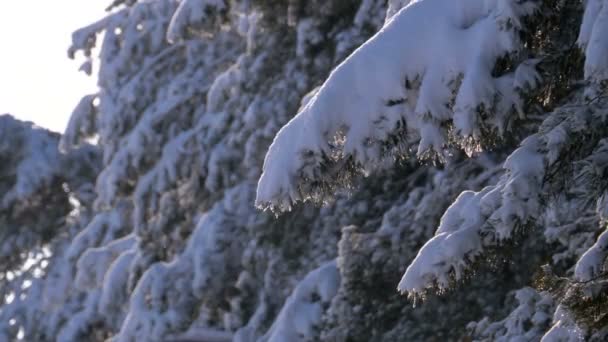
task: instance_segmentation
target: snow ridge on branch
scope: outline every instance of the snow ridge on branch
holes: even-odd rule
[[[535,1],[488,0],[484,1],[470,0],[451,1],[437,0],[424,0],[411,3],[389,19],[382,29],[354,52],[335,69],[318,91],[293,119],[279,131],[267,153],[258,187],[256,205],[288,210],[294,202],[308,199],[311,194],[305,185],[320,180],[325,160],[351,160],[365,169],[371,169],[383,159],[383,145],[404,122],[410,136],[419,136],[418,155],[422,157],[432,153],[442,154],[448,139],[447,125],[463,142],[480,139],[483,131],[492,129],[501,133],[507,129],[508,115],[515,109],[522,115],[522,101],[517,90],[536,85],[538,77],[534,68],[535,61],[524,61],[512,72],[496,77],[491,73],[498,58],[518,52],[522,47],[517,34],[523,29],[521,18],[534,12]],[[480,115],[481,110],[489,113],[484,120]]]

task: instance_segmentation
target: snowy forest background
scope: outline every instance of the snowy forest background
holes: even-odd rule
[[[381,341],[605,341],[608,337],[608,125],[608,0],[113,0],[104,18],[74,32],[70,55],[84,61],[80,69],[97,78],[99,92],[82,95],[62,136],[4,114],[0,118],[0,341]]]

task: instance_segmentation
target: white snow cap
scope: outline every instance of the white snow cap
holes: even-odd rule
[[[539,136],[533,135],[524,140],[521,146],[508,157],[503,167],[507,171],[495,186],[489,186],[478,192],[464,191],[447,210],[443,216],[439,227],[434,237],[423,246],[404,274],[398,286],[398,290],[413,295],[421,294],[427,289],[435,286],[442,290],[448,288],[452,280],[461,280],[470,263],[481,255],[486,248],[498,245],[500,241],[511,239],[518,223],[526,222],[530,217],[535,217],[539,212],[538,194],[545,170],[543,155],[538,152],[541,148]]]
[[[559,305],[554,313],[553,322],[553,326],[545,333],[540,342],[581,342],[585,340],[583,331],[577,326],[567,309],[560,305]]]
[[[175,42],[183,38],[183,34],[191,26],[198,26],[204,23],[204,21],[209,19],[209,14],[214,11],[226,9],[226,5],[224,0],[181,0],[180,4],[172,18],[167,31],[167,40],[170,42]]]
[[[301,342],[311,340],[314,336],[314,327],[321,322],[323,311],[323,303],[328,304],[337,293],[340,282],[340,276],[336,261],[335,260],[326,263],[308,274],[298,285],[290,296],[286,301],[277,318],[266,335],[261,340],[271,342],[280,342],[284,341]]]
[[[596,243],[583,254],[576,264],[574,273],[575,277],[578,281],[589,281],[602,272],[602,267],[605,260],[608,255],[608,230],[605,230],[598,238]]]
[[[584,51],[586,56],[585,60],[584,71],[585,79],[594,83],[598,83],[603,80],[608,79],[608,40],[605,34],[608,29],[608,1],[604,0],[587,0],[578,40],[578,43]]]
[[[371,169],[383,158],[381,146],[397,128],[399,122],[404,122],[414,136],[420,135],[418,154],[423,155],[430,151],[441,153],[447,140],[447,133],[441,124],[451,121],[457,134],[466,139],[480,137],[480,108],[491,109],[487,124],[502,133],[507,117],[513,108],[521,110],[521,100],[515,90],[524,86],[534,86],[538,77],[530,63],[524,63],[514,72],[496,78],[491,75],[496,59],[521,48],[516,30],[521,29],[520,17],[533,13],[534,1],[490,0],[419,0],[411,3],[392,17],[380,31],[355,51],[335,69],[308,104],[286,125],[279,131],[267,153],[258,187],[256,204],[286,210],[297,200],[307,199],[308,194],[301,192],[301,182],[320,178],[322,158],[332,155],[339,149],[338,160],[352,157],[354,162]],[[337,136],[341,142],[338,147],[331,143]]]

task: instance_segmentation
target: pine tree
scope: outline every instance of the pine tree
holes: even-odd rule
[[[16,120],[11,115],[0,115],[0,186],[2,196],[0,203],[1,254],[0,259],[0,276],[2,280],[0,287],[1,308],[0,313],[0,340],[12,340],[28,329],[35,329],[43,318],[35,314],[34,307],[40,304],[37,294],[44,287],[45,278],[55,267],[61,251],[77,231],[76,225],[89,214],[86,208],[94,198],[93,180],[99,170],[100,162],[98,151],[88,144],[67,154],[59,154],[58,147],[60,136],[29,123]]]
[[[10,220],[20,207],[40,211],[31,197],[58,196],[59,209],[35,216],[43,223],[19,250],[45,251],[39,275],[27,276],[31,284],[10,280],[0,312],[2,339],[44,341],[164,341],[168,340],[269,341],[523,340],[598,339],[605,338],[606,258],[606,179],[605,52],[604,25],[608,4],[603,0],[574,1],[556,0],[391,0],[303,1],[185,0],[113,1],[104,18],[74,33],[70,56],[86,58],[82,70],[91,72],[99,62],[98,92],[86,95],[76,107],[57,150],[56,136],[42,158],[30,151],[17,158],[9,153],[4,184],[12,204],[0,212],[1,220]],[[29,257],[12,251],[1,276],[8,278]],[[31,159],[46,171],[30,174],[18,168]],[[23,234],[11,222],[5,231],[18,240]],[[94,189],[88,182],[77,170],[96,174]],[[1,144],[26,146],[5,138]]]
[[[569,338],[598,337],[607,333],[604,323],[605,311],[600,308],[605,296],[606,234],[601,234],[593,245],[593,227],[604,227],[603,143],[606,136],[603,93],[606,68],[604,14],[608,5],[601,1],[585,2],[577,41],[567,42],[571,35],[553,36],[555,19],[572,21],[579,9],[574,5],[563,2],[459,1],[451,3],[427,0],[413,3],[390,19],[379,32],[336,67],[317,92],[289,123],[280,130],[268,152],[257,192],[257,205],[286,210],[299,200],[323,200],[341,174],[373,170],[384,161],[407,156],[400,145],[413,146],[419,158],[431,152],[443,160],[459,148],[471,154],[491,147],[517,124],[510,113],[516,111],[523,120],[525,112],[537,112],[543,119],[535,133],[531,134],[504,160],[504,172],[496,184],[477,191],[463,191],[442,217],[434,237],[424,245],[405,272],[398,287],[411,298],[424,297],[432,290],[445,291],[466,278],[481,257],[492,254],[539,226],[549,225],[545,231],[546,241],[566,244],[568,249],[553,256],[554,263],[573,256],[579,261],[563,270],[574,277],[568,283],[560,305],[582,313],[573,318],[562,319],[568,310],[557,310],[555,324],[545,337],[548,341],[569,333]],[[567,73],[575,62],[571,46],[575,44],[584,52],[583,79]],[[572,243],[570,226],[574,225],[587,224]],[[541,73],[557,68],[563,79],[556,80]],[[586,213],[584,219],[563,214],[563,210]],[[552,95],[556,88],[565,88],[563,96]],[[547,85],[538,85],[548,77]]]

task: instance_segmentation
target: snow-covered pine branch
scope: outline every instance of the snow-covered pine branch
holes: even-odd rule
[[[407,269],[399,285],[399,290],[414,296],[422,294],[430,287],[436,287],[443,290],[450,288],[455,281],[462,280],[470,266],[489,248],[496,247],[513,238],[517,230],[525,230],[532,225],[540,224],[543,213],[547,209],[543,204],[548,202],[551,195],[551,183],[560,181],[551,179],[550,173],[563,171],[564,163],[572,163],[573,160],[561,161],[564,155],[574,159],[581,156],[573,152],[577,150],[581,153],[601,142],[586,138],[589,134],[600,137],[606,134],[602,112],[607,103],[603,100],[591,116],[588,111],[577,108],[561,108],[549,116],[541,126],[538,133],[527,138],[506,160],[504,166],[505,173],[496,185],[487,187],[479,192],[463,192],[445,213],[433,238],[427,242]],[[548,234],[546,239],[556,239]]]
[[[484,131],[495,131],[501,134],[506,130],[511,112],[515,109],[522,115],[522,101],[517,91],[536,85],[538,77],[534,69],[534,61],[524,61],[512,72],[496,77],[491,74],[497,59],[520,51],[522,47],[518,38],[524,16],[532,14],[535,8],[535,1],[488,0],[484,1],[459,1],[425,0],[412,3],[393,16],[378,33],[355,51],[334,70],[316,93],[291,121],[280,130],[269,149],[265,159],[263,173],[259,182],[256,203],[263,208],[269,206],[284,210],[289,209],[293,203],[315,195],[315,183],[329,183],[336,178],[332,175],[328,180],[325,174],[328,162],[338,163],[346,173],[346,162],[351,162],[367,170],[376,167],[385,156],[384,145],[399,130],[407,130],[408,135],[419,136],[418,155],[423,156],[430,151],[443,154],[448,140],[446,125],[450,125],[463,144],[471,139],[478,142]],[[483,118],[481,111],[487,112],[487,118]]]
[[[504,319],[496,322],[491,322],[488,317],[478,322],[472,322],[466,327],[471,330],[471,335],[476,336],[476,341],[485,342],[505,342],[517,340],[530,341],[537,341],[543,336],[549,327],[551,322],[551,314],[555,309],[555,305],[549,293],[539,293],[532,288],[526,287],[516,291],[514,296],[519,305]]]
[[[597,96],[597,84],[608,79],[608,61],[605,56],[608,52],[608,40],[605,35],[608,30],[608,1],[604,0],[589,0],[585,2],[585,10],[579,34],[578,43],[585,53],[585,60],[584,73],[585,79],[595,86],[588,87],[586,95],[590,98]]]
[[[227,11],[227,5],[224,0],[181,0],[177,9],[172,18],[167,30],[167,40],[170,42],[176,42],[185,37],[188,31],[196,30],[198,27],[203,26],[208,28],[215,26],[216,20],[218,14],[213,12]]]
[[[71,155],[89,138],[99,137],[97,149],[105,156],[95,189],[85,181],[71,195],[83,197],[56,230],[52,243],[32,250],[37,264],[0,285],[4,299],[0,307],[0,339],[15,340],[21,330],[24,340],[162,340],[193,337],[249,342],[283,338],[334,341],[446,340],[463,337],[468,321],[472,339],[538,338],[546,331],[552,314],[554,327],[546,336],[606,336],[585,327],[590,312],[604,312],[602,286],[605,282],[604,232],[606,215],[605,148],[605,101],[601,76],[604,1],[376,0],[230,0],[115,0],[105,18],[76,32],[70,54],[85,53],[85,70],[99,61],[99,92],[86,96],[74,112],[62,148]],[[288,152],[280,164],[266,166],[268,205],[289,207],[295,199],[323,198],[329,190],[351,185],[351,194],[336,192],[325,206],[300,205],[276,218],[255,209],[254,199],[265,153],[276,134],[299,109],[300,114],[279,134],[271,151]],[[394,289],[411,263],[407,284],[416,284],[413,294],[450,287],[451,282],[476,273],[453,297],[433,298],[415,308]],[[546,261],[570,294],[565,301],[561,292],[535,292],[525,286],[536,286],[530,276]],[[406,156],[420,141],[421,155],[444,154],[444,163],[436,167],[408,159],[395,164],[393,158]],[[577,41],[586,51],[587,74],[575,44],[581,19],[585,28]],[[525,119],[513,123],[518,106],[531,109]],[[80,158],[70,158],[61,172],[78,169]],[[452,145],[473,152],[494,143],[470,159]],[[482,255],[491,260],[494,272],[483,272]],[[349,177],[379,167],[374,177]],[[26,195],[11,202],[20,206],[32,204]],[[511,131],[499,145],[495,143],[503,128]],[[300,159],[301,148],[313,152],[310,159]],[[544,79],[532,93],[526,87],[538,84],[537,71]],[[0,221],[9,217],[10,211],[0,211]],[[44,187],[34,187],[33,197],[39,196]],[[542,229],[528,231],[533,222]],[[97,47],[102,57],[92,58]],[[552,249],[538,247],[546,241]]]
[[[2,242],[0,248],[0,272],[8,270],[26,259],[30,249],[40,247],[56,234],[65,222],[65,217],[70,211],[70,202],[77,203],[91,201],[90,182],[99,165],[99,156],[91,146],[83,146],[66,155],[58,151],[59,135],[34,125],[30,122],[22,122],[7,114],[0,115],[0,191],[0,217],[3,217],[0,232]]]
[[[63,154],[58,151],[59,134],[48,131],[29,122],[21,122],[8,115],[0,115],[0,218],[0,276],[2,280],[0,287],[0,340],[16,340],[20,329],[35,330],[40,326],[51,325],[37,310],[45,305],[41,300],[49,286],[43,277],[62,267],[60,251],[64,249],[88,213],[86,209],[93,201],[93,180],[99,168],[100,153],[88,144]]]
[[[464,192],[445,213],[435,236],[421,250],[404,275],[398,289],[411,295],[422,294],[429,286],[436,286],[440,289],[449,288],[453,282],[462,279],[467,268],[477,259],[484,249],[499,245],[506,240],[511,239],[516,229],[532,224],[542,216],[541,202],[549,202],[550,190],[542,189],[554,181],[548,173],[563,172],[564,162],[558,159],[563,157],[576,159],[574,149],[586,154],[585,148],[594,147],[597,143],[599,147],[590,157],[591,167],[604,169],[604,140],[596,141],[597,137],[605,136],[605,117],[602,113],[606,105],[605,99],[590,99],[595,104],[589,108],[584,105],[589,102],[588,89],[597,89],[600,75],[590,72],[599,66],[596,54],[607,44],[608,40],[597,38],[589,45],[588,30],[602,30],[602,18],[592,18],[590,11],[599,11],[597,2],[588,2],[578,42],[586,47],[585,76],[591,83],[585,90],[586,97],[578,99],[579,106],[563,106],[550,115],[539,129],[539,133],[526,139],[504,164],[505,174],[496,186],[489,187],[478,193]],[[605,244],[601,235],[597,243],[581,257],[575,269],[575,277],[585,280],[596,274],[606,255],[601,251]],[[578,182],[579,188],[595,183],[588,176],[584,185]],[[580,179],[587,172],[584,167],[573,179]],[[546,236],[548,240],[555,239],[553,231]],[[579,240],[577,246],[582,245],[584,240]],[[596,137],[588,140],[588,135]],[[584,142],[581,147],[581,138]]]

